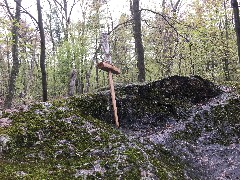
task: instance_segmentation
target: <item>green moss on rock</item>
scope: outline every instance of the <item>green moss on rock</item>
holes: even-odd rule
[[[15,179],[19,178],[32,179],[72,179],[76,178],[83,179],[139,179],[143,178],[158,179],[184,179],[184,166],[179,159],[171,153],[160,146],[155,146],[148,149],[137,140],[131,139],[119,129],[115,129],[113,125],[113,116],[110,95],[108,91],[92,94],[88,94],[77,97],[73,97],[54,101],[50,103],[42,103],[32,106],[29,111],[15,114],[10,117],[13,121],[11,126],[4,130],[4,133],[8,135],[11,139],[8,145],[8,150],[4,152],[4,156],[0,158],[1,164],[0,179]],[[116,97],[121,127],[130,128],[132,122],[142,125],[146,123],[154,126],[158,126],[167,118],[180,118],[179,109],[185,110],[197,103],[202,102],[220,93],[218,89],[211,83],[198,77],[191,78],[174,76],[173,77],[143,85],[133,85],[116,88]],[[186,134],[181,138],[188,138]],[[199,131],[194,131],[197,135]],[[148,119],[152,119],[151,123]],[[219,116],[224,118],[224,115]]]
[[[8,149],[0,159],[1,163],[0,168],[1,168],[0,179],[15,179],[19,178],[30,179],[56,179],[93,178],[115,179],[119,177],[125,179],[139,179],[144,174],[144,170],[148,165],[147,160],[139,149],[136,149],[131,146],[131,143],[126,136],[112,126],[96,119],[82,112],[91,107],[89,104],[80,104],[87,102],[87,98],[83,96],[80,98],[67,99],[65,102],[49,104],[51,103],[34,105],[29,111],[15,114],[10,117],[13,121],[11,126],[5,131],[11,139],[8,145]],[[164,165],[154,167],[153,172],[161,171],[165,173]],[[90,112],[95,112],[90,109]]]

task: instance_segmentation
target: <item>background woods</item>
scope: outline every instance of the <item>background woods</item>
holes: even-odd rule
[[[185,0],[155,1],[146,2],[142,0],[129,0],[123,1],[124,7],[119,13],[112,0],[52,0],[41,0],[31,1],[31,5],[25,0],[0,0],[0,91],[1,101],[5,101],[5,108],[11,107],[12,102],[17,103],[23,100],[40,100],[46,101],[47,99],[74,93],[79,94],[86,92],[91,92],[101,87],[107,86],[107,75],[95,67],[96,62],[103,60],[99,46],[101,32],[108,32],[109,36],[111,54],[113,63],[121,69],[122,75],[114,77],[116,82],[125,84],[136,82],[151,81],[174,75],[198,75],[220,84],[234,84],[240,81],[239,14],[237,1],[217,0],[195,0],[189,1]],[[74,72],[74,83],[71,83],[71,93],[69,89],[71,71]]]

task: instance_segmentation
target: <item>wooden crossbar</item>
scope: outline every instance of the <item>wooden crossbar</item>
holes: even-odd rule
[[[101,62],[97,64],[97,67],[102,70],[105,71],[109,72],[110,71],[114,74],[118,74],[116,75],[120,74],[120,69],[119,69],[113,65],[106,62]]]

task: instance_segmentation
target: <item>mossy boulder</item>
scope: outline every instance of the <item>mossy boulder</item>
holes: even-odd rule
[[[173,76],[165,79],[145,84],[135,84],[122,87],[116,87],[116,97],[121,128],[117,130],[114,125],[110,94],[108,90],[103,91],[92,94],[86,94],[76,97],[55,100],[51,102],[33,105],[27,112],[19,112],[5,117],[12,120],[11,126],[0,128],[0,136],[4,143],[0,144],[0,179],[124,179],[200,179],[235,178],[239,175],[235,171],[238,166],[240,154],[236,149],[240,146],[239,141],[239,96],[235,94],[225,93],[216,85],[198,76],[188,77]],[[220,173],[225,172],[223,168],[228,170],[224,176]],[[222,159],[230,158],[232,162],[229,162]],[[215,162],[223,164],[220,168]],[[239,158],[231,158],[233,154]],[[223,150],[225,155],[221,157]],[[207,157],[209,161],[205,161]]]
[[[145,84],[140,84],[130,85],[123,87],[116,87],[116,98],[119,120],[122,127],[131,127],[136,125],[148,125],[157,126],[162,124],[166,119],[173,118],[178,118],[182,116],[182,109],[186,110],[195,104],[204,102],[213,97],[215,97],[222,92],[218,87],[209,81],[197,76],[188,77],[175,76]],[[83,96],[80,98],[73,97],[70,101],[71,107],[78,108],[83,113],[104,121],[112,124],[114,119],[112,111],[111,99],[109,91],[103,91],[95,94]],[[150,121],[145,122],[146,118]]]
[[[134,179],[149,178],[156,179],[161,178],[165,179],[171,177],[183,177],[183,172],[182,165],[173,157],[169,161],[167,152],[159,158],[149,155],[154,151],[150,149],[146,150],[140,142],[131,140],[123,133],[109,124],[82,113],[78,108],[72,108],[72,99],[70,100],[71,104],[69,104],[69,99],[62,100],[56,100],[51,103],[42,103],[34,105],[27,111],[11,115],[12,125],[6,128],[0,129],[0,132],[4,132],[8,138],[7,147],[2,150],[0,158],[0,179],[95,179]],[[158,150],[163,149],[159,146]],[[85,96],[82,96],[84,102]]]
[[[228,146],[232,144],[239,144],[240,142],[240,99],[238,96],[234,96],[229,99],[223,104],[216,104],[208,109],[202,109],[198,108],[198,111],[192,116],[193,120],[186,123],[186,127],[183,131],[179,131],[175,133],[178,139],[183,139],[189,142],[194,143],[201,141],[205,144],[217,144],[224,145]],[[203,135],[209,135],[204,138]]]

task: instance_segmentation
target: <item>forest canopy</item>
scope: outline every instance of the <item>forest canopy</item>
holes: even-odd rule
[[[33,99],[43,101],[53,98],[67,95],[71,72],[76,72],[75,95],[94,91],[99,88],[107,86],[107,73],[96,68],[96,63],[105,60],[99,47],[101,33],[105,32],[109,34],[110,52],[113,64],[121,69],[121,75],[114,77],[114,83],[125,84],[140,82],[148,82],[175,75],[188,76],[197,75],[219,84],[233,85],[239,82],[240,74],[239,46],[240,42],[237,25],[239,21],[238,2],[233,0],[230,2],[226,0],[195,0],[189,1],[185,0],[155,1],[146,2],[142,0],[124,0],[119,8],[113,6],[114,0],[43,0],[31,1],[31,5],[25,0],[1,0],[0,6],[0,98],[6,108],[12,107],[12,102],[18,103],[22,99],[29,100]]]

